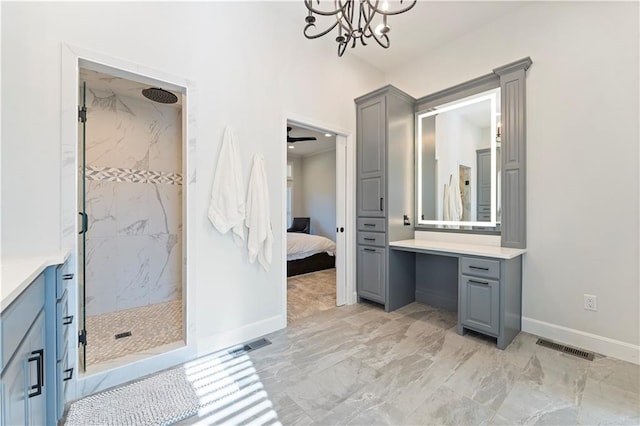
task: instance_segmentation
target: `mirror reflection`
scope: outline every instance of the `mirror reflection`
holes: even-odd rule
[[[500,88],[485,92],[438,106],[417,114],[417,191],[418,225],[436,225],[453,228],[494,227],[500,224],[499,156],[500,152]]]

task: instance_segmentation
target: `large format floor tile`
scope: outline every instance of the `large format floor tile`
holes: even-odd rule
[[[521,332],[506,350],[498,350],[494,339],[472,333],[460,337],[456,332],[456,314],[416,303],[388,314],[377,305],[364,303],[326,310],[295,321],[286,329],[267,336],[274,344],[252,353],[252,358],[282,424],[349,425],[410,425],[539,424],[543,425],[640,424],[640,366],[597,355],[593,362],[567,355],[536,345],[537,337]]]

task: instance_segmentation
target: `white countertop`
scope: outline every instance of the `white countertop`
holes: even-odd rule
[[[3,257],[0,266],[0,312],[10,305],[48,266],[63,264],[69,256],[70,250],[67,249],[39,255],[27,256],[13,256]]]
[[[412,239],[390,242],[389,244],[392,249],[397,249],[409,251],[422,252],[426,251],[451,253],[489,257],[503,259],[511,259],[519,256],[525,253],[526,249],[519,249],[494,246],[452,242],[437,241],[420,239]]]

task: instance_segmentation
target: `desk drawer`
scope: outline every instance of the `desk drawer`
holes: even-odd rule
[[[365,231],[371,231],[384,232],[386,231],[385,222],[385,218],[358,218],[357,220],[358,226],[358,230]]]
[[[1,315],[0,325],[1,331],[0,335],[2,339],[0,366],[2,370],[18,347],[20,343],[35,320],[44,307],[45,291],[45,281],[44,274],[40,274],[11,304]]]
[[[370,245],[384,247],[386,243],[386,233],[368,232],[358,232],[358,244],[363,245]]]
[[[479,258],[461,257],[461,273],[465,275],[499,279],[500,277],[500,262],[497,260],[492,260]]]

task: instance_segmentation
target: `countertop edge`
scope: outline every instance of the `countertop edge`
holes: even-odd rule
[[[64,249],[49,253],[31,256],[20,256],[3,258],[0,267],[1,280],[0,285],[0,312],[2,312],[11,305],[47,267],[65,263],[71,253],[71,249]]]
[[[402,240],[390,242],[389,245],[392,249],[404,249],[408,251],[421,252],[426,252],[430,251],[463,254],[495,258],[509,260],[525,254],[527,249],[521,249],[507,248],[496,246],[486,246],[474,244],[469,244],[445,242],[427,240],[414,240]],[[416,243],[418,241],[421,243]]]

